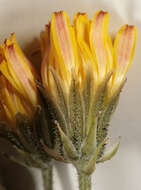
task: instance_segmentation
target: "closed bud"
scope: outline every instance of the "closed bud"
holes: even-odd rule
[[[69,18],[65,11],[62,11],[53,13],[52,18],[50,22],[41,34],[41,45],[42,57],[43,59],[41,72],[43,88],[42,87],[42,92],[45,97],[46,105],[45,107],[49,125],[53,132],[54,146],[51,148],[46,147],[47,152],[52,155],[55,159],[73,163],[77,169],[80,177],[82,173],[88,176],[95,170],[96,163],[103,162],[112,158],[118,150],[119,144],[119,140],[109,154],[105,154],[105,149],[108,139],[108,128],[111,117],[117,106],[121,90],[124,85],[124,77],[132,60],[135,47],[136,37],[136,27],[127,25],[123,26],[117,34],[115,39],[114,46],[108,32],[109,13],[99,10],[90,21],[86,13],[76,13],[73,20],[73,25],[71,25]]]
[[[41,103],[39,99],[39,95],[37,91],[36,82],[39,78],[35,70],[23,53],[16,41],[14,34],[11,34],[10,38],[5,40],[4,44],[0,48],[0,110],[0,137],[4,138],[11,142],[19,153],[20,153],[22,160],[18,160],[14,158],[15,161],[25,165],[25,166],[29,166],[41,168],[46,168],[50,159],[46,152],[43,150],[43,146],[41,144],[41,138],[43,138],[42,130],[41,111],[40,107]],[[10,156],[7,157],[13,160]]]

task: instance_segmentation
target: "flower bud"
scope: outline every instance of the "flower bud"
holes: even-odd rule
[[[11,34],[10,39],[6,39],[3,46],[0,49],[0,111],[0,137],[5,139],[12,143],[21,157],[21,159],[18,159],[12,156],[8,155],[8,158],[26,166],[42,168],[47,168],[50,160],[50,158],[46,152],[45,152],[41,143],[43,139],[47,140],[47,144],[51,143],[48,138],[45,137],[48,132],[46,122],[46,118],[43,116],[38,94],[35,80],[39,79],[33,67],[24,55],[17,43],[14,34]]]
[[[43,87],[44,85],[43,93],[46,98],[46,105],[45,107],[48,120],[48,125],[54,132],[54,145],[52,150],[46,147],[46,151],[56,159],[64,161],[72,162],[77,169],[89,175],[95,170],[95,164],[101,162],[111,159],[117,151],[119,146],[119,140],[117,143],[107,156],[105,153],[105,147],[107,143],[108,128],[111,117],[116,108],[119,98],[120,93],[124,83],[123,80],[132,59],[135,46],[136,36],[136,27],[126,25],[121,28],[115,39],[114,46],[108,32],[109,13],[99,10],[90,21],[86,13],[79,13],[75,14],[72,26],[66,12],[62,11],[53,13],[51,21],[46,27],[45,31],[41,32],[41,48],[43,60],[41,72]]]

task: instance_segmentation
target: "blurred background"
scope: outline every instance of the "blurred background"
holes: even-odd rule
[[[140,178],[141,168],[141,1],[137,0],[70,0],[26,0],[22,1],[16,0],[0,0],[0,37],[1,43],[11,32],[15,32],[18,41],[27,55],[29,57],[32,45],[36,50],[39,45],[39,32],[44,29],[44,25],[47,24],[51,16],[52,12],[64,9],[67,11],[71,18],[78,11],[83,12],[87,12],[91,18],[97,10],[102,9],[109,12],[110,16],[109,32],[113,37],[119,28],[125,23],[136,25],[138,30],[138,34],[136,51],[133,63],[128,73],[128,79],[124,89],[121,95],[119,106],[115,113],[111,123],[110,132],[114,143],[118,136],[122,136],[119,150],[116,156],[110,161],[97,165],[96,171],[93,176],[93,190],[126,190],[124,189],[133,190],[141,190],[141,182]],[[8,190],[42,190],[42,183],[40,171],[36,169],[27,170],[26,168],[10,162],[2,157],[0,157],[0,176],[2,176],[2,180],[6,185]],[[72,190],[77,189],[78,185],[76,180],[77,175],[72,165],[59,164],[55,161],[54,176],[54,189],[61,190]],[[5,149],[2,144],[4,142],[0,139],[1,151]]]

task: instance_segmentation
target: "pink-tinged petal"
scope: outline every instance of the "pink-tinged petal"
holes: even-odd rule
[[[42,32],[41,31],[40,38],[41,49],[42,57],[41,72],[41,74],[43,85],[47,87],[48,85],[48,68],[49,60],[50,44],[50,25],[47,25],[46,28],[46,30]]]
[[[29,99],[32,103],[34,106],[37,102],[37,95],[36,88],[33,76],[27,71],[23,63],[24,60],[20,57],[18,53],[15,49],[14,44],[8,45],[5,52],[7,60],[9,64],[9,68],[10,66],[12,70],[15,75],[16,80],[20,82],[20,84],[23,88],[25,92],[28,96]]]
[[[59,12],[55,13],[54,13],[51,20],[51,32],[50,37],[52,53],[54,54],[54,58],[56,66],[54,66],[58,69],[55,69],[58,74],[59,72],[60,77],[69,85],[71,80],[72,73],[78,74],[81,79],[82,70],[82,66],[80,62],[79,61],[77,46],[74,30],[74,29],[71,25],[68,17],[64,10]]]
[[[136,41],[136,26],[124,25],[119,31],[116,36],[114,44],[114,69],[115,71],[114,75],[115,79],[113,80],[121,82],[125,75],[128,70],[129,67],[132,61],[134,53]]]
[[[113,67],[113,75],[112,79],[108,85],[108,92],[107,94],[110,98],[117,91],[124,82],[125,78],[125,76],[132,61],[135,49],[136,41],[136,27],[134,26],[125,25],[121,27],[121,28],[118,32],[115,39],[114,43],[113,56],[114,56],[113,61],[114,62]]]
[[[9,44],[10,42],[9,46],[10,44],[14,44],[14,46],[15,50],[21,58],[22,59],[24,60],[23,63],[27,71],[29,71],[29,75],[30,73],[33,77],[34,74],[34,78],[38,80],[39,80],[40,77],[39,76],[37,72],[33,66],[33,65],[27,58],[24,54],[20,47],[19,46],[15,37],[15,35],[13,32],[10,36]],[[7,44],[6,45],[7,47]]]
[[[95,56],[95,59],[98,66],[99,80],[102,80],[106,73],[106,70],[108,62],[107,48],[108,46],[107,40],[108,36],[108,28],[109,16],[107,12],[102,11],[98,11],[94,16],[94,17],[91,24],[90,31],[90,46],[92,51]]]
[[[40,39],[41,53],[43,59],[46,54],[48,55],[49,54],[50,42],[50,24],[49,24],[45,26],[45,31],[42,31],[40,34]]]
[[[60,59],[61,62],[62,60],[66,63],[64,64],[73,65],[74,63],[73,45],[72,43],[71,28],[71,27],[68,16],[67,15],[64,11],[60,11],[53,14],[51,24],[51,28],[52,37],[54,41],[54,45],[55,45],[58,56]]]

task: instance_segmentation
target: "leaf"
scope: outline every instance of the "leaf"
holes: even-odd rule
[[[65,157],[63,157],[59,154],[53,149],[48,148],[41,139],[41,143],[45,151],[46,153],[47,151],[47,154],[51,156],[53,158],[58,161],[66,162],[68,161],[63,158]]]
[[[60,78],[56,72],[53,68],[54,67],[49,67],[50,70],[53,76],[55,84],[56,84],[56,87],[59,100],[60,105],[60,109],[61,109],[65,116],[65,118],[68,122],[68,113],[67,100],[65,90],[63,90],[63,86],[62,82]]]
[[[16,116],[17,122],[17,127],[19,130],[19,135],[22,140],[23,144],[35,155],[40,159],[43,161],[45,161],[49,160],[49,156],[46,153],[41,145],[40,140],[42,138],[43,138],[42,134],[42,130],[41,123],[38,122],[38,120],[40,116],[41,115],[37,114],[37,109],[36,112],[34,116],[33,120],[29,120],[27,117],[20,113],[19,112]]]
[[[69,159],[72,160],[76,160],[78,157],[77,152],[74,146],[67,136],[66,136],[57,123],[57,126],[59,130],[62,140],[63,145]]]
[[[50,132],[49,124],[48,123],[45,113],[44,108],[40,106],[37,106],[36,109],[35,117],[34,117],[36,125],[36,130],[35,130],[39,137],[39,139],[43,139],[44,143],[50,148],[53,148],[52,140],[51,139],[53,138]]]
[[[93,69],[87,69],[86,74],[86,80],[85,78],[83,93],[82,91],[83,96],[84,112],[84,127],[83,132],[84,130],[84,136],[86,136],[87,123],[89,110],[90,109],[91,97],[92,93],[94,93],[94,86],[95,86],[94,82],[93,73],[90,71]]]
[[[33,135],[33,122],[31,120],[30,121],[28,117],[23,114],[19,113],[17,113],[16,116],[16,127],[18,130],[19,137],[20,137],[23,143],[31,152],[35,152],[36,148],[35,141],[35,139]]]
[[[96,117],[94,126],[90,128],[89,132],[84,141],[82,145],[81,151],[82,153],[83,154],[88,156],[89,155],[95,150],[96,146],[96,135],[97,123],[97,119]]]
[[[91,175],[94,171],[95,170],[97,157],[100,151],[102,146],[107,140],[106,138],[102,143],[100,143],[98,147],[97,147],[95,152],[94,153],[91,157],[88,163],[84,169],[83,171],[88,175]]]
[[[76,81],[73,77],[72,81],[69,94],[69,120],[71,128],[70,137],[72,141],[72,142],[75,146],[75,147],[78,151],[80,148],[83,137],[84,132],[83,129],[84,122],[83,121],[83,112],[82,97],[80,92],[80,88],[79,83],[78,85]]]
[[[68,134],[67,122],[66,122],[64,113],[61,110],[59,106],[55,100],[53,98],[48,90],[47,89],[46,93],[44,89],[41,90],[42,98],[44,103],[44,107],[43,107],[45,114],[46,119],[47,121],[47,125],[50,138],[51,136],[50,140],[52,145],[52,147],[56,152],[60,154],[60,156],[64,156],[64,153],[61,139],[60,134],[57,127],[56,126],[55,122],[57,121],[58,122],[61,129],[67,134]],[[44,142],[46,145],[45,141]]]
[[[118,141],[114,147],[110,150],[110,152],[104,154],[101,159],[97,160],[97,163],[101,163],[111,159],[117,152],[120,144],[120,138],[119,136]]]
[[[3,138],[10,142],[11,144],[17,147],[17,148],[22,150],[28,152],[27,148],[25,147],[21,141],[21,140],[18,135],[14,132],[10,130],[8,130],[8,128],[4,123],[0,123],[0,138]]]
[[[103,107],[103,110],[102,110],[98,120],[97,135],[97,146],[107,137],[108,133],[109,123],[113,114],[115,111],[118,104],[120,93],[126,81],[124,80],[120,87],[118,89],[115,93],[111,98],[109,101],[107,101]],[[99,155],[99,159],[101,158],[104,152],[105,148],[105,144],[104,144]]]
[[[106,76],[104,80],[99,84],[100,85],[96,87],[96,91],[94,92],[92,92],[90,103],[89,113],[88,113],[87,128],[86,126],[87,131],[86,133],[87,135],[90,129],[93,125],[95,118],[96,117],[97,117],[102,108],[103,103],[104,101],[104,97],[107,83],[109,80],[112,74],[112,72],[109,72]]]

